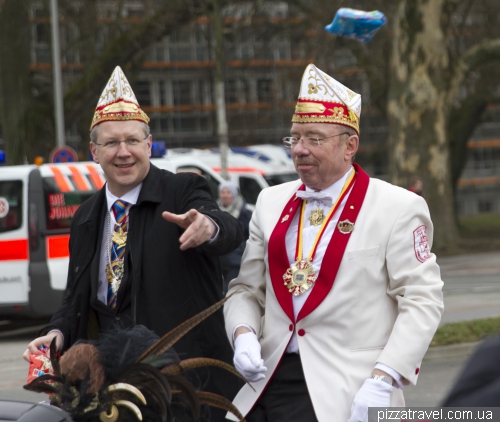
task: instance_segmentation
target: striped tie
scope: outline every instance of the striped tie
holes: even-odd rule
[[[119,232],[121,230],[125,234],[124,238],[125,242],[120,244],[115,241],[115,237],[113,235],[113,239],[110,253],[111,265],[113,272],[118,280],[119,285],[123,276],[123,257],[125,252],[126,238],[128,227],[128,217],[125,211],[127,207],[128,203],[122,200],[118,200],[111,206],[117,223],[114,228],[114,232]],[[114,310],[116,309],[117,303],[117,293],[113,293],[111,280],[108,281],[108,306]]]

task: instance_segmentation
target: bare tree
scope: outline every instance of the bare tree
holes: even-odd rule
[[[390,161],[390,178],[395,184],[407,185],[411,177],[419,176],[424,180],[425,193],[436,229],[435,234],[435,245],[439,248],[451,247],[458,238],[455,217],[450,152],[449,124],[453,106],[466,77],[473,70],[488,62],[500,58],[500,38],[483,40],[469,47],[459,56],[453,54],[453,46],[448,35],[450,20],[460,4],[458,0],[409,1],[400,0],[393,25],[393,47],[390,65],[391,73],[388,102]]]

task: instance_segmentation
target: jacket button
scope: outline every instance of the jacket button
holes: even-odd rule
[[[115,319],[118,320],[122,319],[120,318],[122,317],[118,314],[119,315],[116,315]]]
[[[81,315],[81,313],[77,313],[77,316],[80,317]]]
[[[77,273],[79,271],[79,267],[78,265],[75,269],[75,273]]]
[[[291,323],[289,326],[289,331],[293,331],[294,327],[293,323],[292,325]]]
[[[304,336],[305,334],[305,330],[301,329],[299,330],[298,331],[298,335],[300,336]]]

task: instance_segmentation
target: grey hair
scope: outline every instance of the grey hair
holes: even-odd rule
[[[351,136],[355,135],[359,136],[357,132],[353,128],[346,126],[344,126],[343,129],[343,131],[348,133],[350,137]]]
[[[99,125],[97,125],[91,130],[90,135],[90,139],[93,144],[97,143],[98,135],[98,129]],[[143,122],[140,122],[142,126],[145,136],[146,137],[150,135],[150,126]]]

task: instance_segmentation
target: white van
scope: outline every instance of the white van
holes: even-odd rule
[[[160,168],[168,170],[174,173],[190,172],[195,173],[205,178],[210,188],[215,199],[218,199],[218,185],[225,180],[207,164],[203,160],[187,155],[168,155],[161,158],[151,158],[151,163]]]
[[[68,246],[70,225],[74,214],[80,204],[102,187],[105,182],[100,166],[90,162],[81,163],[30,165],[0,167],[0,315],[39,316],[50,316],[61,303],[66,285],[69,256]]]
[[[105,180],[101,167],[93,162],[81,162],[76,163],[12,166],[0,167],[0,316],[48,316],[55,312],[61,303],[66,286],[69,261],[69,230],[73,216],[80,204],[104,186]],[[150,159],[157,167],[174,172],[193,172],[205,177],[215,197],[218,195],[218,184],[224,180],[207,165],[198,160],[185,157],[178,157],[169,159]]]
[[[265,188],[290,181],[297,180],[299,177],[292,164],[288,165],[277,165],[240,153],[229,151],[228,156],[227,169],[230,180],[238,186],[242,195],[251,207],[255,205],[260,191]],[[176,159],[183,157],[187,159],[197,159],[220,174],[221,168],[221,161],[219,151],[188,149],[180,151],[169,151],[165,158]]]

